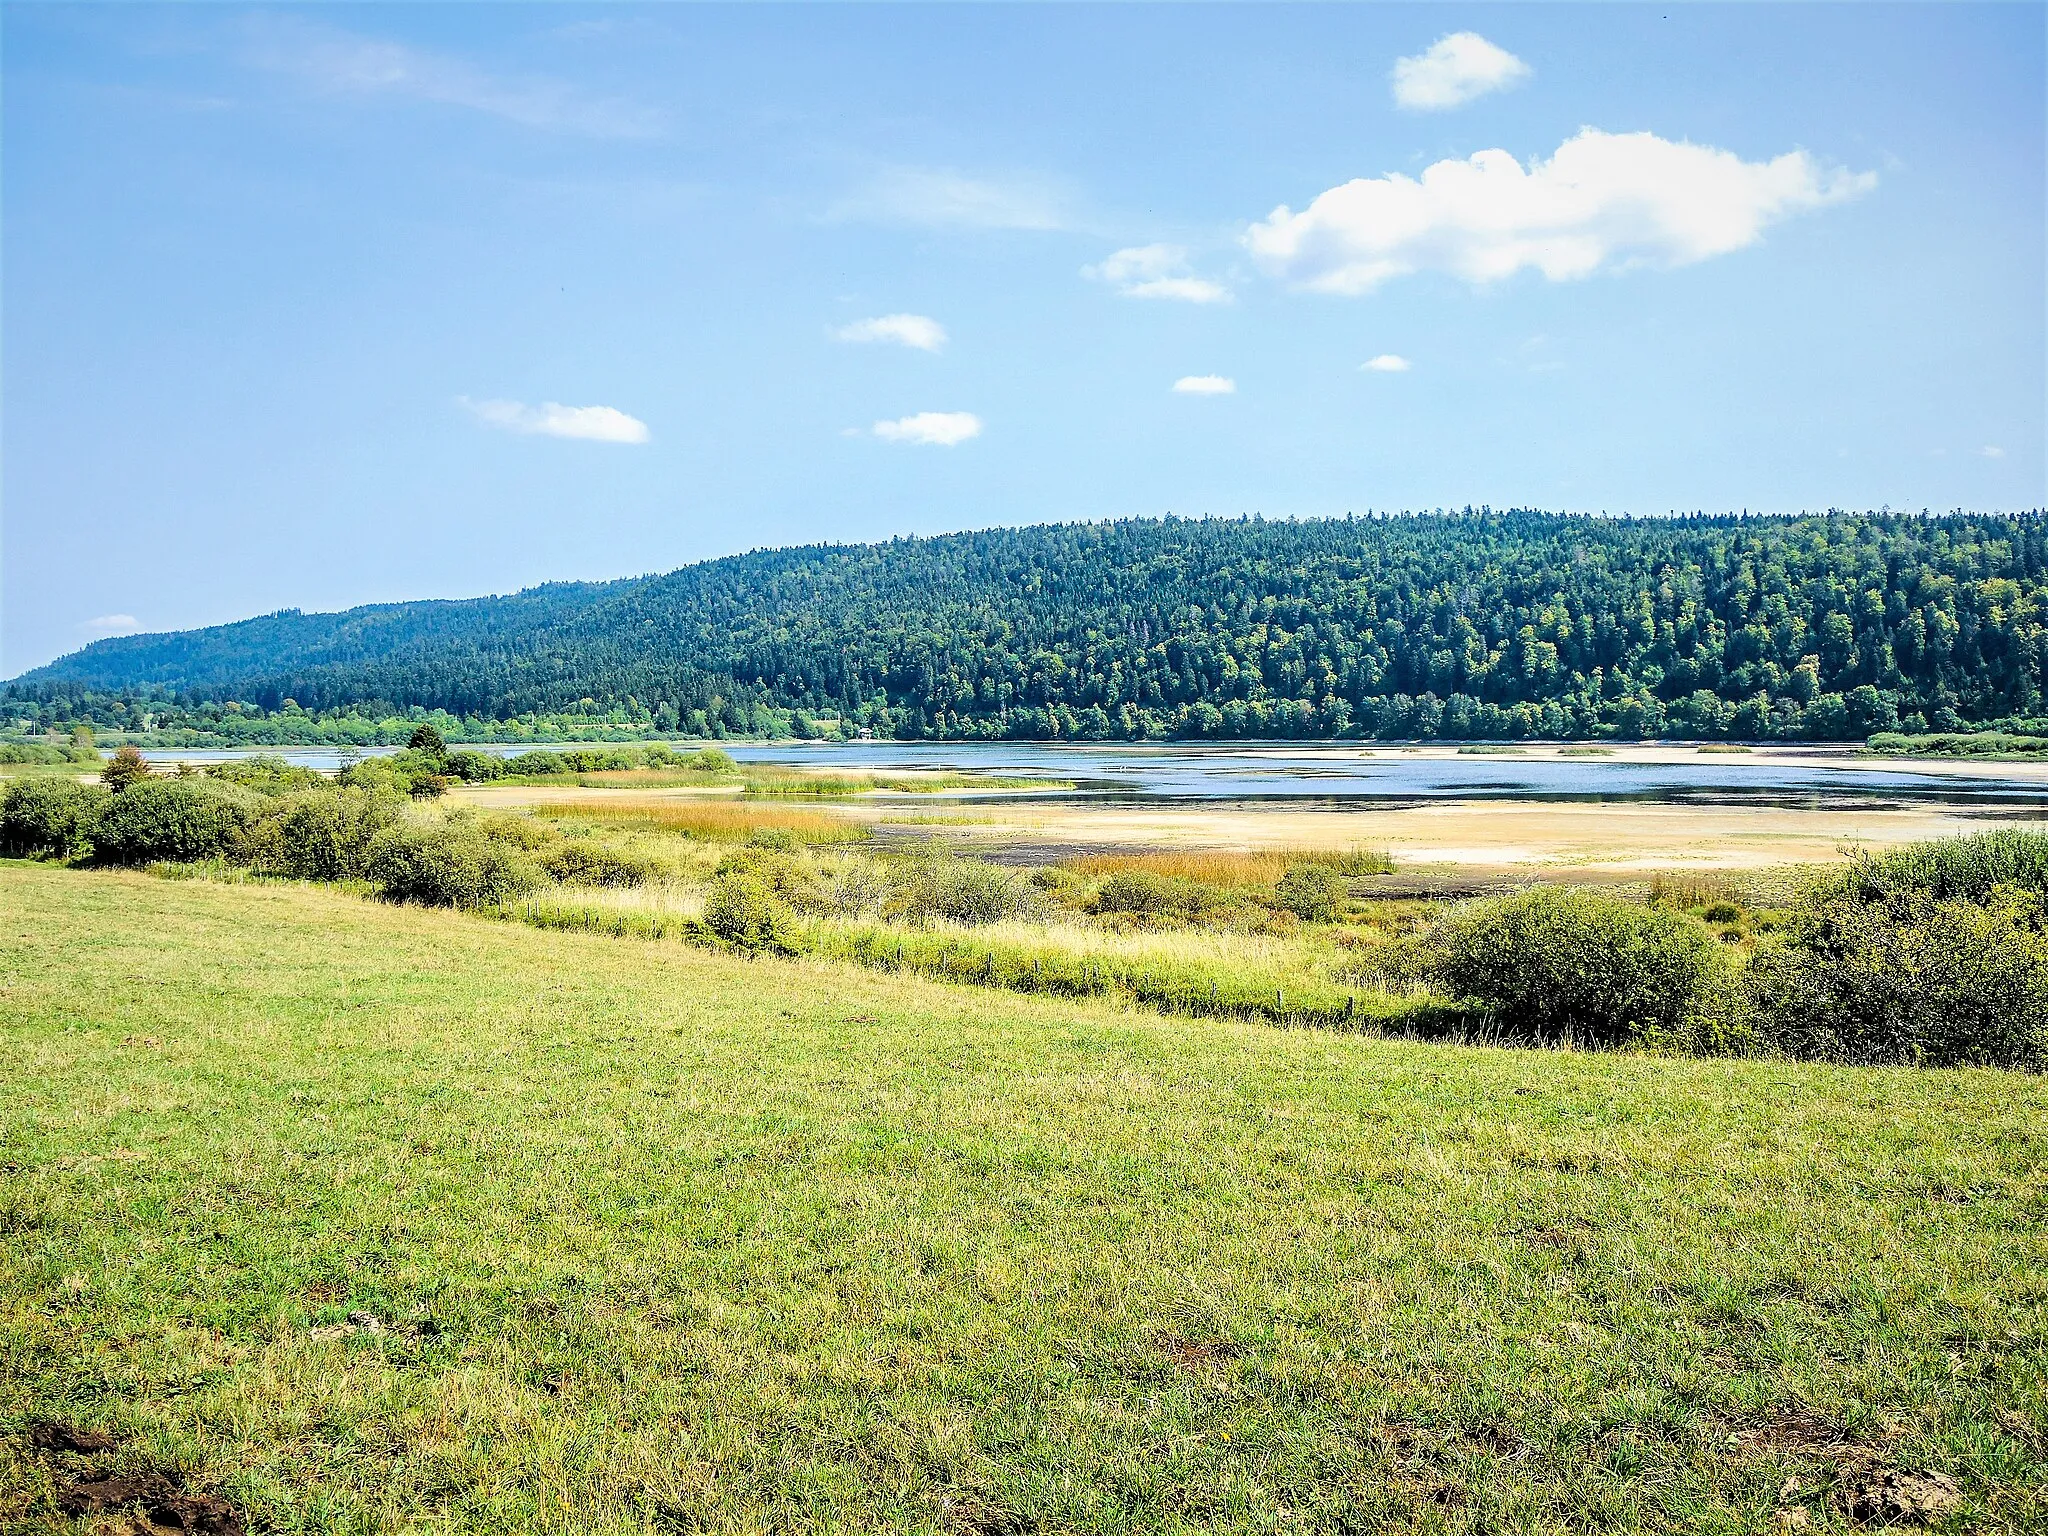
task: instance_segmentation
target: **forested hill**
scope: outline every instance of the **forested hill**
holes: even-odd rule
[[[13,683],[14,697],[52,699],[69,689],[162,690],[309,710],[418,705],[483,718],[616,706],[664,731],[758,723],[766,710],[909,737],[1587,736],[1859,737],[1880,728],[1944,729],[2040,713],[2048,658],[2048,523],[2041,514],[1617,520],[1525,512],[1296,522],[1150,520],[993,530],[877,544],[763,551],[606,586],[546,587],[507,598],[268,619],[189,634],[102,642]]]
[[[404,650],[421,650],[456,641],[489,645],[562,622],[607,597],[617,595],[637,582],[627,580],[604,583],[551,583],[509,596],[369,605],[330,614],[286,610],[207,629],[105,638],[17,679],[14,687],[51,682],[111,691],[157,688],[234,696],[258,679],[290,670],[361,667]]]

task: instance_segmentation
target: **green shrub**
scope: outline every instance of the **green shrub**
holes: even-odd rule
[[[106,802],[92,831],[94,858],[110,864],[192,860],[231,855],[265,806],[266,798],[236,785],[197,778],[153,778],[133,784]]]
[[[1434,933],[1426,974],[1452,995],[1478,1003],[1511,1030],[1604,1043],[1687,1034],[1717,999],[1725,963],[1711,932],[1689,917],[1587,890],[1540,887],[1519,894],[1477,902],[1447,920]]]
[[[0,799],[0,849],[13,856],[74,858],[89,852],[100,812],[111,796],[104,787],[59,779],[29,779],[10,784]]]
[[[506,772],[506,760],[497,754],[475,751],[458,751],[447,755],[444,766],[447,774],[468,783],[485,782],[504,776]]]
[[[139,749],[132,745],[124,745],[117,750],[101,770],[100,780],[109,791],[118,793],[134,783],[151,778],[153,774]]]
[[[544,872],[557,881],[570,884],[606,887],[632,887],[644,884],[655,871],[647,861],[619,853],[600,844],[586,840],[569,840],[540,855],[539,863]]]
[[[733,774],[738,772],[738,764],[728,753],[716,748],[703,748],[681,759],[680,766],[689,771],[710,774]]]
[[[1134,916],[1192,919],[1220,904],[1223,899],[1214,888],[1194,880],[1164,876],[1143,870],[1123,870],[1105,876],[1097,890],[1091,907],[1101,915],[1126,914]],[[1038,887],[1039,879],[1034,875],[1031,882]]]
[[[459,812],[449,825],[469,828],[479,835],[529,853],[552,847],[562,840],[558,830],[530,816],[510,814],[499,814],[474,819],[466,812]]]
[[[439,906],[486,907],[511,899],[541,884],[544,877],[522,850],[483,835],[470,826],[457,824],[431,828],[397,825],[379,834],[370,844],[366,861],[368,874],[387,899]]]
[[[346,787],[391,791],[417,799],[428,799],[440,796],[451,781],[445,761],[407,750],[396,755],[365,758],[343,769],[337,781]]]
[[[2040,1069],[2048,1065],[2048,919],[2040,893],[2005,887],[1979,901],[1906,893],[1881,902],[1861,902],[1839,891],[1805,903],[1790,914],[1783,947],[1766,950],[1753,960],[1744,981],[1755,1032],[1762,1044],[1793,1057],[1855,1063],[1901,1062],[1932,1066],[1974,1065]]]
[[[743,874],[759,881],[780,901],[800,911],[821,911],[826,904],[818,872],[801,858],[778,850],[749,846],[726,855],[715,869],[714,878]]]
[[[509,759],[505,764],[505,775],[516,777],[544,777],[569,774],[573,771],[565,760],[557,753],[545,750],[532,750]]]
[[[948,858],[908,860],[891,871],[891,891],[884,912],[911,922],[942,920],[969,926],[980,926],[1009,919],[1034,919],[1041,915],[1043,900],[1036,889],[1017,872],[978,861]]]
[[[735,948],[747,951],[770,951],[789,954],[798,952],[793,916],[789,908],[759,873],[741,866],[724,871],[713,880],[703,911],[704,925],[712,934]]]
[[[2015,829],[2002,829],[1966,837],[1941,839],[1900,846],[1879,855],[1858,857],[1847,870],[1824,884],[1822,890],[1867,904],[1907,895],[1923,895],[1937,900],[1954,899],[1983,902],[2000,886],[2048,895],[2048,834]]]
[[[0,765],[57,765],[70,763],[97,764],[101,761],[99,753],[91,747],[57,746],[44,743],[0,742]]]
[[[1278,882],[1273,895],[1273,904],[1305,921],[1332,922],[1341,919],[1348,905],[1348,891],[1341,876],[1330,866],[1317,863],[1299,863],[1289,867]]]
[[[430,724],[423,724],[412,733],[407,744],[407,750],[437,761],[445,761],[448,755],[445,743],[437,728]]]
[[[377,836],[400,821],[400,803],[395,796],[360,789],[325,787],[274,800],[243,835],[236,856],[257,873],[295,879],[328,881],[363,878],[368,872],[370,847]]]
[[[329,781],[316,770],[293,764],[277,754],[256,754],[248,757],[211,764],[205,769],[206,777],[224,782],[233,783],[262,794],[278,796],[326,786]]]

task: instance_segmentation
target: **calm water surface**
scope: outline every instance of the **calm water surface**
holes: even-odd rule
[[[2018,777],[1964,778],[1838,756],[1786,760],[1717,753],[1672,763],[1486,755],[1423,758],[1394,749],[1172,744],[1125,746],[1055,746],[1030,743],[861,743],[834,745],[727,745],[741,761],[871,770],[944,769],[1059,778],[1077,786],[1060,796],[1135,802],[1288,800],[1298,802],[1396,804],[1439,799],[1512,799],[1536,801],[1617,801],[1810,806],[1946,803],[2017,813],[2048,813],[2048,785]],[[308,766],[332,770],[342,759],[333,748],[286,748],[279,755]],[[148,753],[153,760],[220,759],[222,751],[174,750]],[[479,750],[517,753],[523,746],[487,746]]]

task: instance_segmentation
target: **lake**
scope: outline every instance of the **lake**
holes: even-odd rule
[[[1266,744],[1055,745],[1036,743],[725,744],[738,760],[862,770],[939,769],[1064,778],[1077,786],[1060,796],[1131,802],[1282,801],[1394,805],[1432,800],[1614,801],[1801,806],[1932,802],[2048,811],[2048,782],[2028,775],[2029,765],[1980,765],[1972,777],[1819,750],[1784,749],[1647,760],[1622,747],[1614,758],[1503,754],[1461,756],[1384,747]],[[285,748],[279,754],[303,765],[332,770],[342,759],[332,748]],[[152,760],[216,760],[232,753],[194,749],[151,751]],[[478,750],[517,753],[525,746],[485,746]]]

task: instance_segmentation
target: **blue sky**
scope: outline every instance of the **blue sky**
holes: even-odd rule
[[[2040,506],[2044,492],[2044,14],[2011,6],[301,6],[278,8],[9,5],[4,9],[4,672],[11,674],[107,633],[656,570],[752,547],[1068,518],[1153,514],[1291,516],[1487,503],[1598,511]]]

